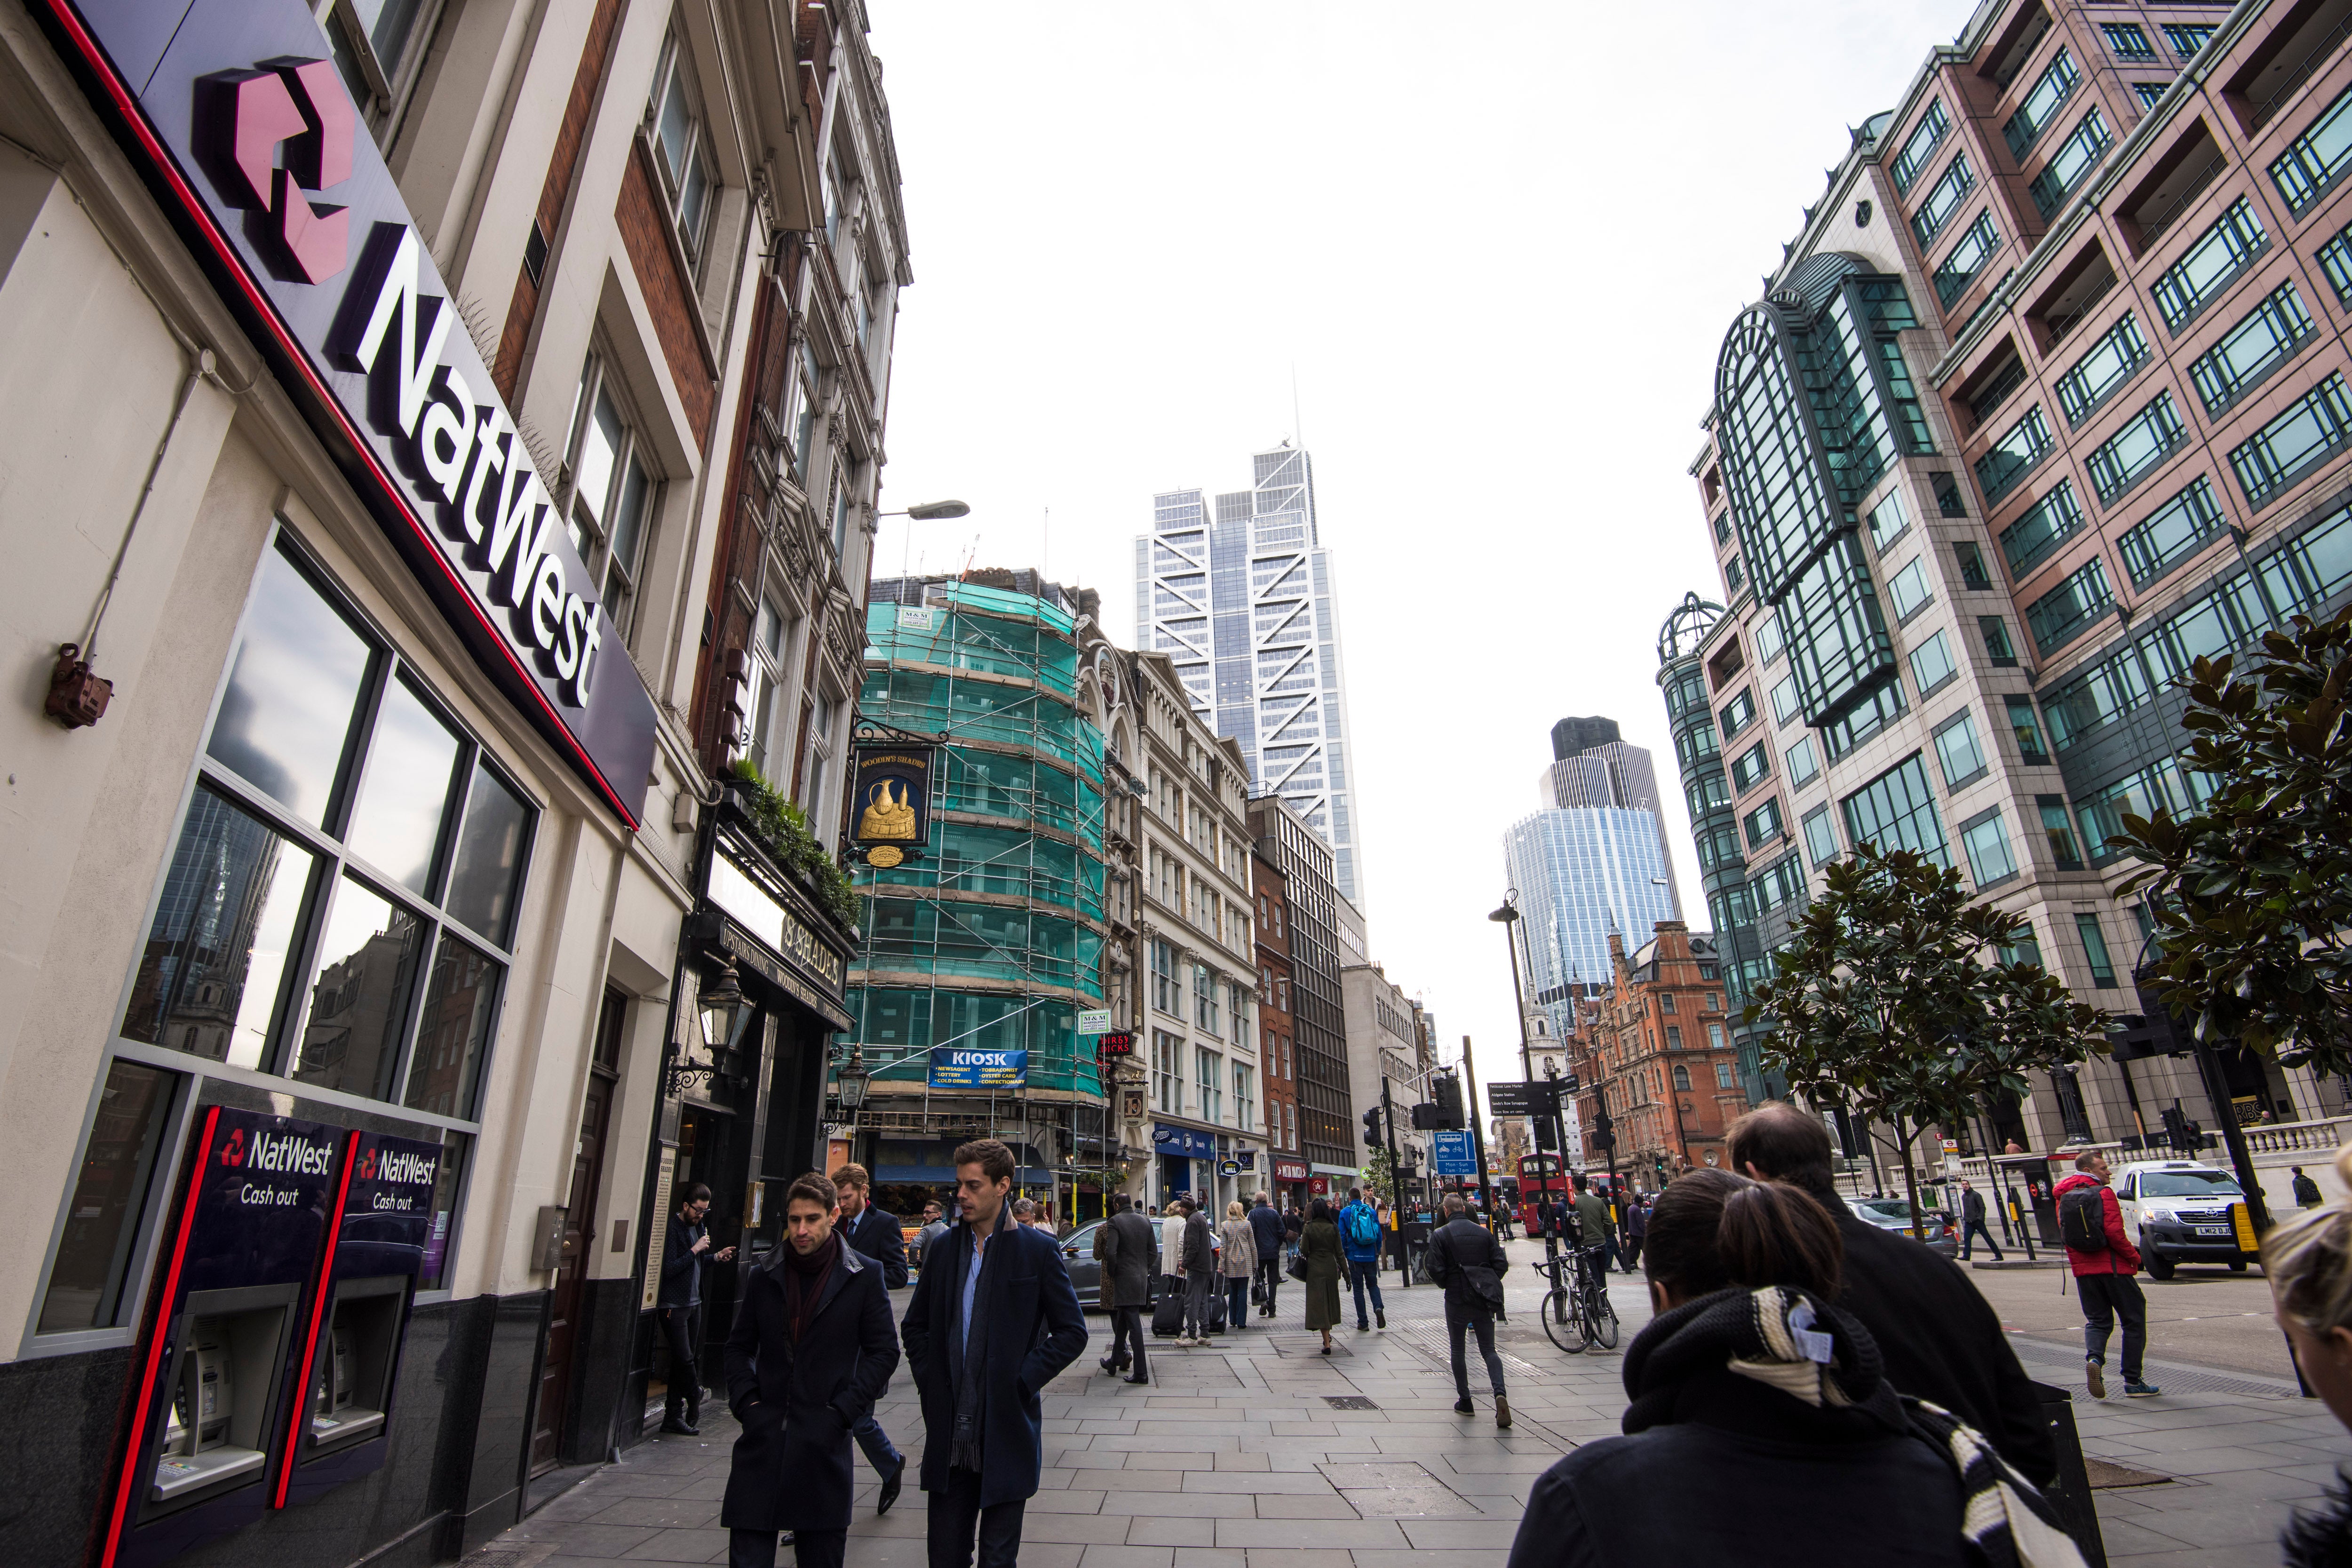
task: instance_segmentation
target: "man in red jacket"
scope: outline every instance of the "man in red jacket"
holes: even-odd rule
[[[2155,1397],[2161,1390],[2142,1379],[2146,1334],[2146,1305],[2136,1278],[2141,1260],[2125,1228],[2117,1199],[2107,1184],[2110,1168],[2104,1155],[2088,1152],[2075,1158],[2076,1172],[2057,1184],[2053,1192],[2085,1322],[2086,1384],[2094,1398],[2106,1398],[2103,1357],[2117,1316],[2123,1323],[2121,1362],[2126,1394],[2132,1397]],[[2080,1215],[2095,1215],[2102,1223],[2093,1228],[2104,1247],[2077,1247],[2082,1227],[2067,1224],[2070,1194],[2083,1194],[2072,1207]]]

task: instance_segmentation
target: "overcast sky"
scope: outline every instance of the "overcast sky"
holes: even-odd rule
[[[882,524],[877,572],[1032,565],[1102,593],[1108,635],[1133,647],[1133,547],[1159,489],[1247,488],[1250,454],[1294,437],[1313,453],[1323,543],[1335,552],[1367,915],[1387,975],[1434,1010],[1449,1059],[1472,1035],[1480,1081],[1520,1076],[1505,946],[1486,915],[1503,896],[1503,830],[1532,811],[1556,718],[1603,713],[1654,752],[1683,890],[1700,888],[1655,673],[1657,627],[1687,590],[1721,597],[1691,479],[1718,343],[1849,147],[1848,127],[1893,104],[1936,43],[1952,39],[1970,10],[1958,0],[1854,0],[1649,6],[1511,3],[1466,7],[1339,3],[980,5],[973,0],[869,0],[897,133],[916,284],[901,295],[883,506],[955,497],[974,507],[961,523]]]

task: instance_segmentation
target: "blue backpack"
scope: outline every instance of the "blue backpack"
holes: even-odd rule
[[[1346,1237],[1349,1243],[1359,1247],[1370,1247],[1377,1245],[1379,1235],[1376,1219],[1370,1206],[1360,1204],[1349,1205],[1343,1215]]]

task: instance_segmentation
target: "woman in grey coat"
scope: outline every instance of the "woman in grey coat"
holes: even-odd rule
[[[1241,1203],[1235,1201],[1228,1204],[1227,1216],[1219,1228],[1222,1241],[1221,1263],[1228,1299],[1227,1321],[1230,1327],[1237,1331],[1247,1326],[1246,1308],[1249,1284],[1256,1271],[1257,1259],[1255,1232]]]

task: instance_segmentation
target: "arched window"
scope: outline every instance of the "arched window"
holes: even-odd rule
[[[1674,1085],[1677,1092],[1691,1090],[1692,1085],[1688,1069],[1685,1065],[1676,1064],[1673,1069]]]

